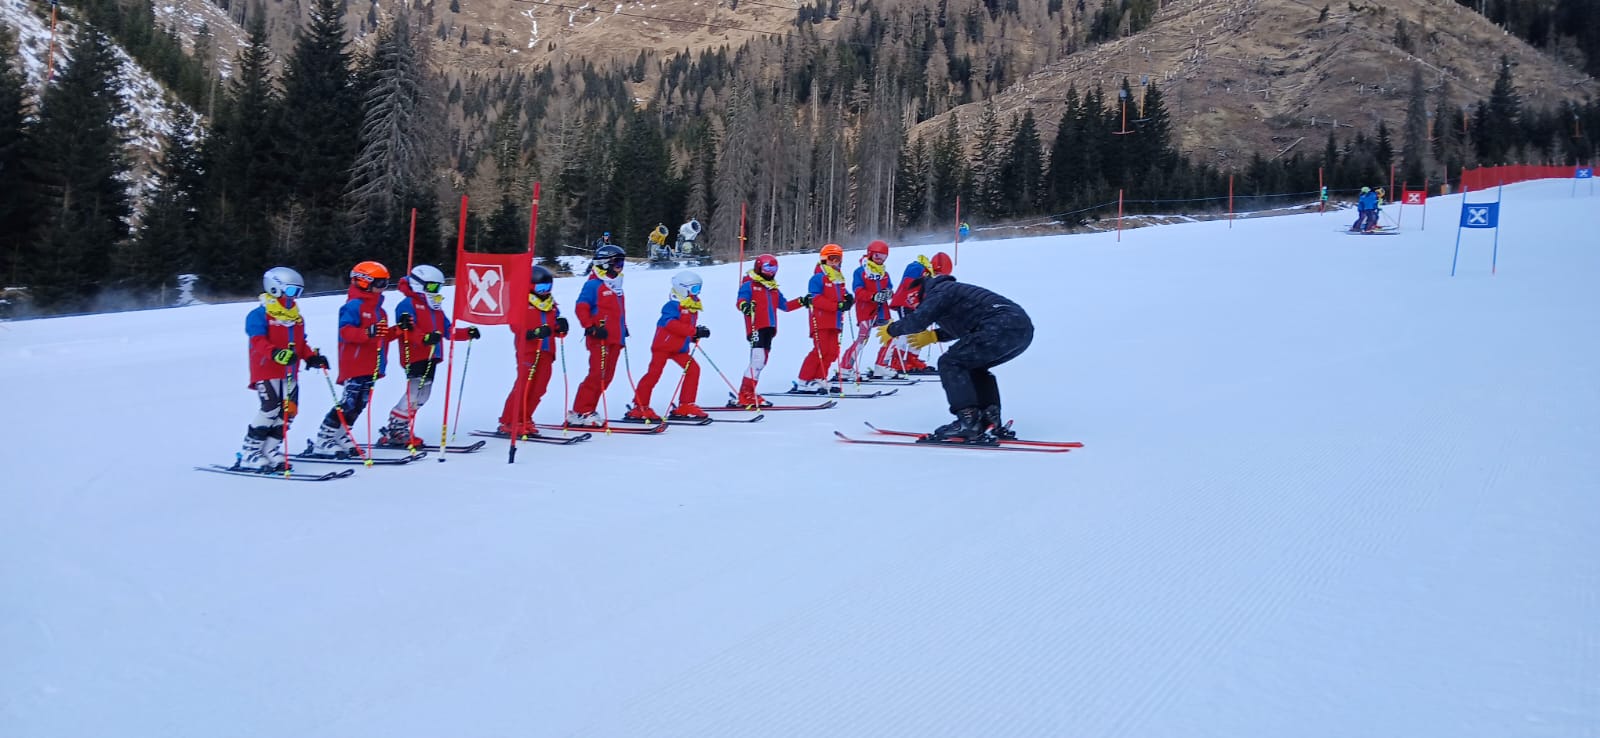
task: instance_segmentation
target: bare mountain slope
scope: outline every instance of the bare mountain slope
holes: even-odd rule
[[[1458,104],[1487,98],[1501,52],[1513,59],[1517,86],[1525,101],[1540,105],[1597,94],[1596,81],[1544,55],[1476,14],[1448,0],[1384,0],[1383,4],[1289,0],[1174,0],[1160,10],[1149,29],[1065,58],[1015,84],[994,98],[1003,120],[1032,107],[1044,137],[1052,136],[1071,85],[1081,92],[1100,84],[1115,104],[1115,88],[1128,77],[1137,94],[1144,78],[1160,83],[1183,152],[1198,160],[1226,166],[1257,151],[1279,153],[1296,146],[1320,146],[1331,127],[1370,129],[1383,119],[1395,130],[1403,120],[1411,68],[1421,65],[1430,93],[1446,79]],[[957,108],[964,130],[976,126],[980,103]],[[940,116],[918,125],[915,136],[943,129],[945,118]],[[1404,21],[1410,52],[1396,44],[1399,21]]]

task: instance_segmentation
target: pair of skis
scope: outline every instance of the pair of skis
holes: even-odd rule
[[[1046,453],[1065,453],[1083,446],[1082,442],[1023,439],[1000,439],[997,444],[978,444],[955,440],[930,440],[925,433],[878,428],[870,423],[864,423],[870,430],[881,435],[915,439],[906,441],[897,440],[856,438],[839,431],[834,431],[835,437],[844,442],[863,445],[883,445],[905,447],[957,448],[977,450]]]

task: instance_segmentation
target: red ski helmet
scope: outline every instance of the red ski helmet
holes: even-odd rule
[[[953,263],[949,255],[943,252],[938,252],[932,258],[930,262],[935,275],[950,275],[953,271]]]
[[[889,251],[889,247],[887,243],[881,240],[875,240],[867,245],[867,256],[876,263],[881,264],[886,260]],[[873,257],[883,257],[873,259]]]
[[[769,279],[776,275],[778,268],[778,261],[776,257],[770,254],[761,254],[755,258],[753,271]]]

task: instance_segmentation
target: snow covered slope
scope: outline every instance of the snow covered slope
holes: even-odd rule
[[[0,735],[11,736],[1125,736],[1594,736],[1600,723],[1600,616],[1594,535],[1600,524],[1600,303],[1596,205],[1557,182],[1507,187],[1497,276],[1489,276],[1490,234],[1466,234],[1460,277],[1447,277],[1459,198],[1434,198],[1428,231],[1385,237],[1345,236],[1346,213],[1144,228],[1123,234],[984,242],[962,249],[956,275],[1015,297],[1039,324],[1033,348],[999,372],[1009,413],[1026,436],[1082,439],[1087,448],[1058,456],[848,446],[832,441],[831,430],[862,431],[860,421],[925,430],[947,418],[937,385],[743,426],[671,429],[660,437],[604,437],[570,448],[528,446],[507,466],[503,447],[306,486],[195,473],[191,464],[230,461],[254,402],[246,387],[242,304],[0,324],[0,381],[8,414],[0,429]],[[509,333],[496,327],[472,350],[462,430],[492,425],[512,377]],[[735,268],[705,268],[711,355],[731,375],[745,364],[733,303]],[[627,275],[637,376],[670,272],[636,271]],[[787,386],[805,350],[803,317],[786,315],[764,386]],[[330,400],[320,378],[311,379],[291,439],[302,444]],[[332,351],[337,299],[306,300],[313,342]],[[779,282],[797,290],[811,260],[785,257]],[[436,436],[443,402],[437,394],[419,428]],[[566,363],[575,387],[585,354],[574,339]],[[380,383],[377,412],[396,402],[399,382]],[[556,418],[563,384],[557,377],[541,417]],[[709,371],[701,392],[712,403],[727,391]],[[628,384],[621,372],[609,403],[620,414]],[[556,294],[570,306],[578,283],[562,280]],[[659,410],[678,375],[670,371],[656,395]],[[895,274],[915,253],[896,249]]]

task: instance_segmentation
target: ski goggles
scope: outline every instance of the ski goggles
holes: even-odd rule
[[[303,287],[299,285],[285,285],[281,287],[281,291],[284,296],[292,299],[297,298],[303,293]]]
[[[702,285],[691,285],[693,286],[688,287],[687,292],[691,295],[697,296],[701,293]]]
[[[444,282],[423,282],[421,284],[423,292],[430,295],[435,295],[439,294],[444,286]]]
[[[383,291],[389,287],[390,283],[389,278],[379,278],[357,277],[354,282],[363,289]]]
[[[771,264],[769,265],[763,265],[760,269],[761,273],[768,276],[775,275],[778,271],[778,264]]]
[[[619,271],[623,269],[626,263],[626,258],[622,256],[618,256],[602,263],[606,268]]]
[[[552,283],[539,283],[533,285],[532,290],[534,294],[543,295],[547,295],[552,291],[553,285]]]

